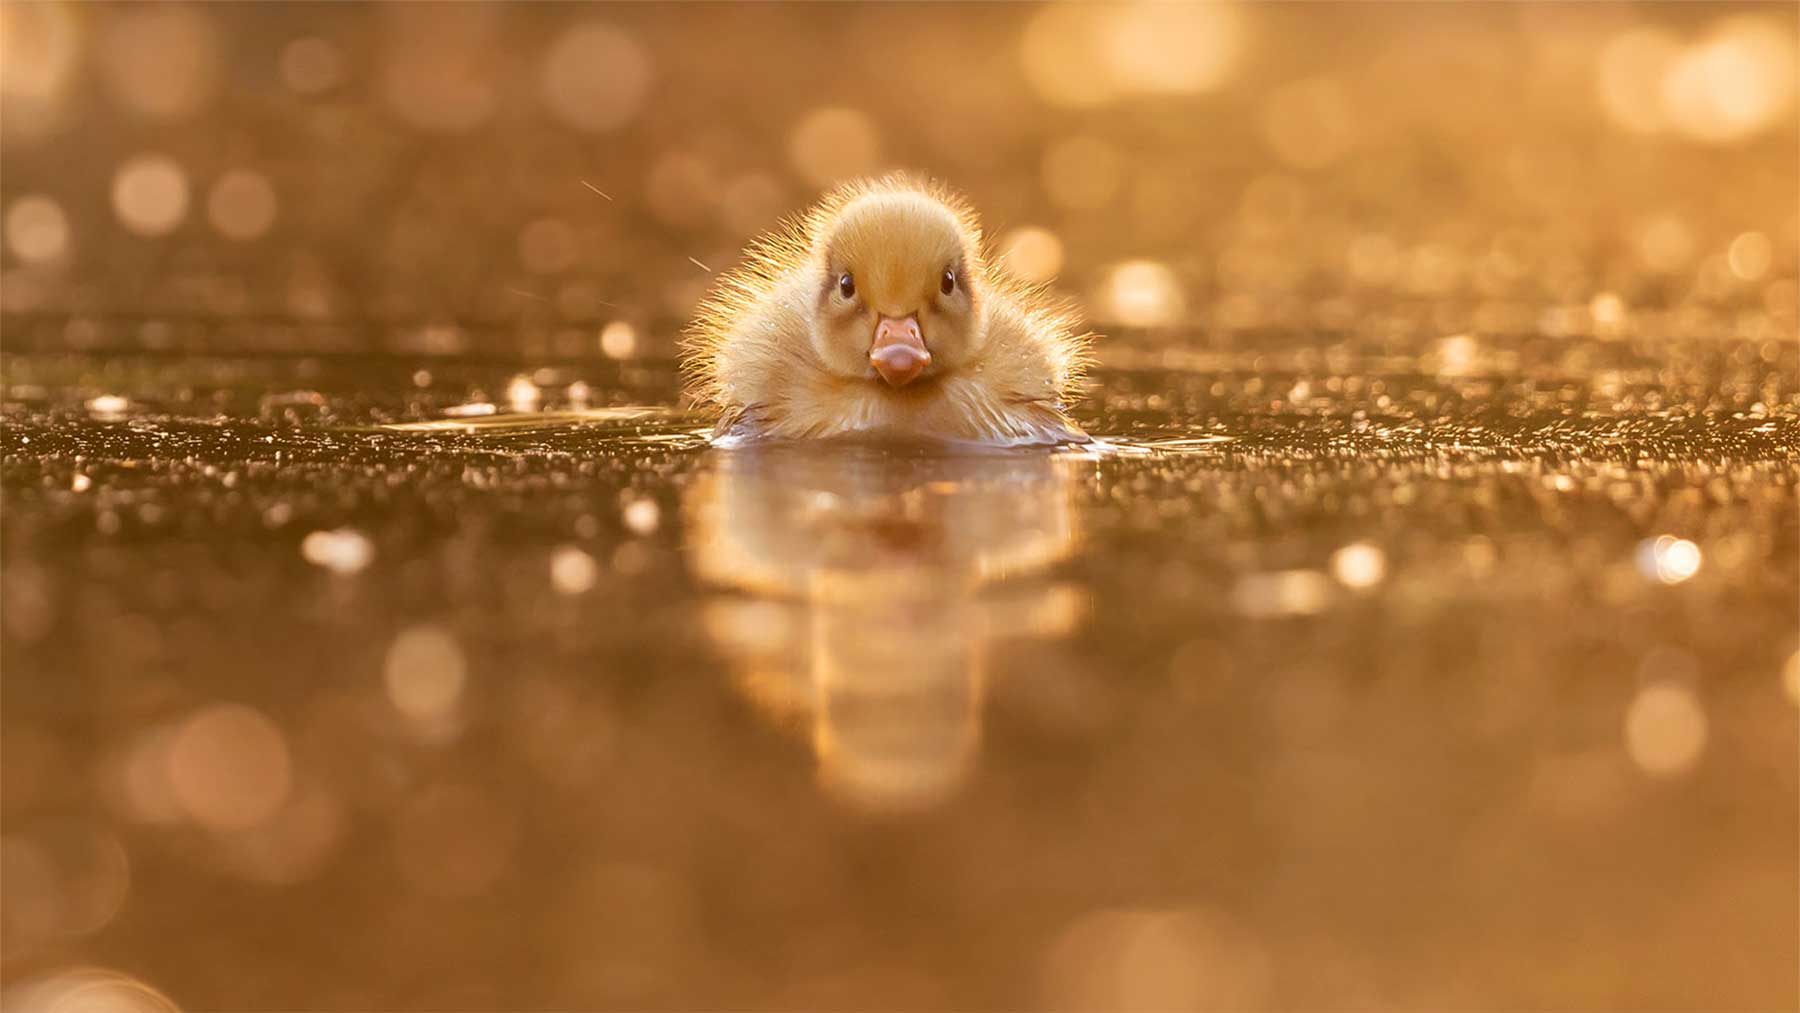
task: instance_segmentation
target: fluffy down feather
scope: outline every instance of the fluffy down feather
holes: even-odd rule
[[[714,438],[802,440],[882,433],[1003,444],[1080,442],[1088,439],[1065,413],[1065,405],[1080,392],[1091,335],[1080,331],[1078,310],[1043,286],[1028,284],[1007,273],[984,246],[978,218],[965,201],[934,183],[898,175],[847,184],[749,246],[742,264],[721,277],[684,337],[683,364],[691,397],[721,412]],[[916,319],[933,361],[919,379],[897,386],[884,381],[867,363],[878,320]],[[854,296],[840,282],[852,277]]]

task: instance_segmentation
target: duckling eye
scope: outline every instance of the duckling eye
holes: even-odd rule
[[[853,276],[847,272],[840,275],[837,281],[838,290],[843,297],[847,299],[854,298],[856,291]]]
[[[956,285],[956,276],[954,270],[947,268],[943,273],[940,284],[940,290],[945,295],[950,295],[955,291]]]

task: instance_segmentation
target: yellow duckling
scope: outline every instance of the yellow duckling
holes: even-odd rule
[[[1022,282],[992,263],[982,248],[979,220],[964,201],[934,185],[902,175],[850,184],[829,194],[813,209],[752,244],[742,265],[725,276],[701,307],[685,341],[684,360],[692,394],[722,411],[714,439],[810,439],[881,433],[1002,444],[1047,444],[1088,440],[1063,409],[1080,385],[1091,335],[1079,332],[1077,311],[1042,288]]]

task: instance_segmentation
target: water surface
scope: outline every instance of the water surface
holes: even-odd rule
[[[1795,729],[1799,442],[1792,347],[1453,337],[1411,354],[1309,339],[1203,352],[1119,341],[1079,414],[1103,447],[980,453],[910,448],[708,448],[704,420],[679,407],[668,363],[517,367],[473,359],[11,356],[4,363],[4,693],[8,973],[82,963],[117,968],[196,1008],[948,1007],[1775,1006],[1791,1001],[1796,940]]]

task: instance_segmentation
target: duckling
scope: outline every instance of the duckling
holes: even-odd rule
[[[1074,306],[1005,272],[983,248],[979,220],[969,204],[939,185],[902,174],[847,184],[827,194],[814,208],[749,246],[744,264],[724,276],[700,308],[683,344],[690,394],[721,411],[714,441],[727,443],[758,439],[801,440],[879,434],[1010,445],[1088,442],[1064,408],[1081,384],[1091,335],[1080,332]]]

